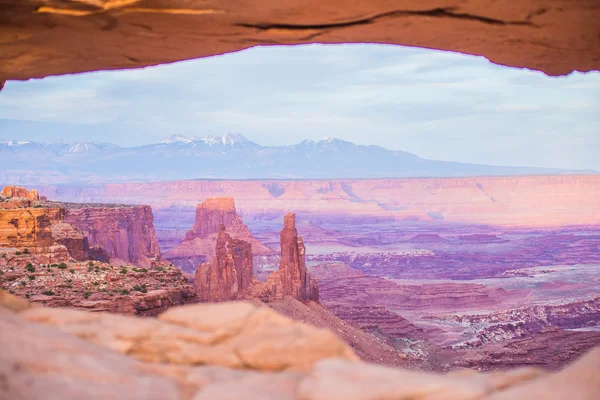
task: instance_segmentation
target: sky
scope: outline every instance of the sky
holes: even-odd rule
[[[431,159],[498,165],[600,170],[600,73],[574,73],[566,77],[549,77],[539,72],[494,65],[484,58],[447,52],[397,46],[345,44],[259,47],[225,55],[134,70],[87,73],[20,82],[9,81],[0,93],[0,140],[71,141],[95,140],[130,146],[155,143],[171,135],[202,136],[238,133],[262,145],[287,145],[330,136],[356,143],[406,151]]]

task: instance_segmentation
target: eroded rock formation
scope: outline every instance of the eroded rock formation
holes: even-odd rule
[[[298,235],[295,223],[295,214],[290,212],[284,216],[284,226],[280,233],[281,257],[279,270],[268,278],[267,282],[275,280],[279,281],[275,286],[275,295],[276,299],[280,299],[286,296],[290,296],[300,300],[318,300],[318,289],[316,281],[311,278],[305,263],[305,247],[303,238]]]
[[[295,223],[295,213],[289,212],[284,217],[284,226],[280,233],[280,240],[281,252],[279,269],[270,274],[265,282],[261,282],[255,281],[242,296],[244,298],[255,298],[265,302],[281,301],[288,296],[301,301],[318,301],[319,298],[317,282],[312,278],[306,267],[305,260],[305,247],[303,239],[298,234]]]
[[[37,190],[34,189],[30,191],[24,188],[16,186],[7,186],[3,188],[0,197],[13,198],[20,198],[32,200],[39,200],[40,198]]]
[[[239,239],[233,239],[225,231],[225,225],[220,224],[219,230],[216,242],[215,255],[212,262],[201,264],[196,271],[195,278],[198,296],[201,301],[218,302],[216,301],[234,300],[237,296],[238,292],[247,288],[252,282],[253,277],[252,254],[251,244]]]
[[[191,230],[187,232],[183,241],[175,248],[165,253],[164,257],[185,271],[193,273],[197,265],[211,260],[216,256],[215,249],[221,226],[224,226],[231,237],[247,242],[251,245],[253,255],[264,255],[273,253],[273,251],[254,238],[249,229],[243,222],[241,217],[236,210],[233,198],[229,197],[213,197],[199,203],[196,209],[195,222]]]
[[[0,386],[0,397],[4,398],[169,399],[222,400],[231,398],[305,400],[369,400],[394,398],[464,400],[495,400],[528,398],[593,400],[600,389],[600,349],[596,348],[564,370],[554,373],[531,367],[490,374],[464,371],[441,375],[377,366],[359,362],[352,349],[330,332],[293,321],[265,307],[259,307],[245,302],[193,305],[170,309],[155,319],[120,316],[103,313],[87,313],[75,310],[35,307],[0,290],[0,343],[10,343],[0,354],[0,371],[6,384]]]
[[[105,206],[101,205],[65,203],[66,210],[65,221],[71,224],[81,231],[88,238],[90,246],[98,246],[105,250],[113,263],[129,263],[143,267],[150,267],[152,263],[160,258],[160,251],[154,230],[152,210],[150,206]]]

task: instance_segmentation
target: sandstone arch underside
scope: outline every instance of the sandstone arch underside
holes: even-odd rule
[[[226,53],[258,45],[317,43],[387,43],[455,51],[468,54],[483,55],[496,64],[540,70],[549,75],[561,75],[576,71],[600,70],[600,3],[596,0],[530,0],[510,1],[476,0],[234,0],[227,1],[207,0],[0,0],[0,89],[4,80],[19,80],[87,71],[135,68]]]

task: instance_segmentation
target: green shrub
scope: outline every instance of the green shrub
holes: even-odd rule
[[[129,291],[125,289],[124,289],[119,292],[123,295],[125,295],[129,294]]]
[[[119,273],[123,274],[127,274],[128,271],[127,270],[125,267],[122,267]]]
[[[93,261],[89,261],[88,264],[88,266],[94,266],[94,265]]]
[[[42,294],[49,296],[53,296],[54,294],[54,292],[50,290],[46,290],[48,291],[43,291]]]
[[[19,251],[17,251],[14,253],[18,256],[22,255],[23,253]]]
[[[58,263],[58,268],[63,270],[67,268],[67,264],[63,262],[59,264]]]
[[[84,298],[86,299],[90,298],[88,297],[93,293],[91,292],[87,291],[89,292],[85,292],[84,294]]]
[[[74,269],[70,269],[69,272],[73,274],[75,273],[75,270]]]
[[[28,279],[32,281],[36,279],[37,278],[33,275],[29,275],[28,278]]]
[[[26,286],[26,281],[20,281],[20,285],[22,286]]]
[[[25,298],[29,299],[30,297],[31,296],[27,293],[25,296]]]
[[[30,254],[30,252],[26,247],[25,249],[24,247],[23,254]]]
[[[28,265],[27,263],[26,270],[29,272],[35,272],[35,268],[30,262]]]

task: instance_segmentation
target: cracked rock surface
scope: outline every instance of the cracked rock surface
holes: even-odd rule
[[[468,370],[441,375],[384,367],[360,362],[350,348],[329,331],[296,322],[268,308],[243,302],[189,305],[171,309],[154,319],[30,306],[25,302],[0,290],[0,399],[107,399],[147,399],[218,400],[235,399],[320,400],[443,399],[447,400],[541,398],[550,400],[567,398],[580,400],[595,399],[600,387],[600,348],[595,349],[562,371],[551,373],[532,367],[486,374]]]
[[[21,80],[52,75],[99,70],[133,68],[232,52],[257,45],[318,43],[385,43],[448,50],[483,56],[498,64],[539,70],[551,75],[561,75],[576,71],[599,70],[600,63],[600,4],[595,0],[525,0],[517,2],[501,2],[490,0],[443,1],[439,0],[375,0],[371,1],[343,0],[230,1],[146,0],[0,0],[0,88],[4,80]]]

